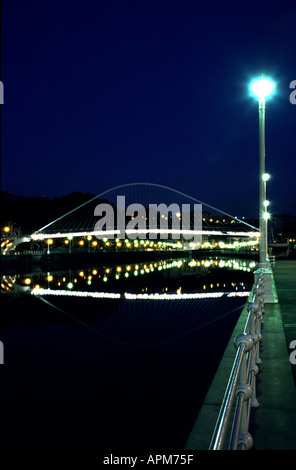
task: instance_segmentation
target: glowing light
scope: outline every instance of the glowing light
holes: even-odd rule
[[[10,231],[10,227],[9,226],[5,226],[4,228],[4,232],[8,233]]]
[[[189,235],[192,237],[196,235],[218,235],[225,236],[229,235],[250,237],[254,236],[258,236],[258,232],[224,232],[217,230],[204,230],[162,229],[126,229],[126,235],[136,235],[140,236],[144,234],[146,235],[152,233],[158,235],[174,235],[178,234],[183,235]],[[53,233],[49,234],[43,233],[36,233],[31,235],[32,240],[40,240],[58,238],[65,238],[72,239],[75,235],[75,237],[91,235],[96,236],[102,236],[102,234],[107,234],[111,236],[120,232],[119,230],[110,230],[106,231],[91,231],[93,232],[86,231],[82,232]],[[110,244],[107,238],[103,238],[103,241]],[[140,244],[145,245],[144,240],[140,240]],[[163,246],[167,245],[164,241]],[[125,243],[129,243],[127,239]],[[93,244],[96,244],[94,240]]]
[[[248,297],[250,295],[250,291],[244,291],[242,292],[231,292],[227,294],[227,297]]]
[[[262,175],[263,181],[265,181],[265,182],[269,180],[271,176],[269,175],[271,174],[265,173]]]
[[[263,214],[263,218],[266,220],[268,220],[270,217],[270,213],[266,212]]]
[[[261,78],[261,79],[254,81],[251,85],[251,89],[255,96],[259,98],[265,98],[271,94],[274,89],[275,85],[271,80],[265,78]]]
[[[164,294],[154,293],[149,294],[147,293],[138,294],[126,293],[122,294],[118,293],[102,292],[97,292],[75,291],[45,289],[38,287],[31,290],[31,295],[42,296],[50,295],[55,296],[66,296],[86,298],[88,297],[93,298],[102,298],[117,299],[124,298],[127,300],[147,300],[145,299],[154,300],[180,300],[201,299],[220,298],[224,296],[231,297],[246,297],[251,293],[246,291],[240,292],[223,292],[201,293],[184,293],[172,294],[162,293]],[[66,286],[70,289],[73,289],[73,284],[71,282]]]
[[[161,294],[156,293],[150,294],[147,293],[139,294],[124,293],[124,297],[128,300],[143,300],[147,299],[154,300],[178,300],[185,299],[183,300],[195,299],[216,298],[220,298],[226,294],[223,292],[216,292],[214,293],[189,293],[169,294],[165,293]]]
[[[47,279],[50,283],[53,279],[53,276],[52,275],[48,275],[47,278]]]
[[[24,282],[26,285],[30,285],[31,283],[31,279],[30,278],[26,278],[24,281]]]
[[[270,203],[268,200],[265,200],[263,203],[266,208]]]
[[[115,293],[95,292],[73,291],[70,292],[65,290],[55,290],[45,289],[39,288],[41,289],[32,289],[31,294],[32,295],[38,295],[43,296],[47,295],[60,296],[83,297],[100,298],[110,298],[117,299],[121,297],[121,293]],[[73,284],[69,283],[67,288],[72,289],[73,288]]]

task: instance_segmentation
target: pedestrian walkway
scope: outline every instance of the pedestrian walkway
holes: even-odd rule
[[[291,352],[289,346],[291,341],[296,338],[296,260],[278,260],[273,270],[275,285],[278,297],[278,304],[265,304],[264,324],[262,332],[263,336],[260,357],[262,361],[257,379],[257,397],[260,403],[260,407],[253,410],[250,430],[254,442],[253,449],[296,450],[296,440],[295,436],[296,422],[296,381],[295,366],[290,365],[289,356]]]
[[[295,436],[296,422],[296,366],[291,364],[289,358],[291,351],[289,347],[291,341],[296,339],[296,260],[286,259],[277,261],[273,269],[274,279],[273,290],[277,293],[278,303],[272,304],[265,304],[264,322],[262,330],[263,338],[260,345],[260,357],[262,362],[259,366],[259,373],[256,377],[257,383],[257,396],[260,406],[252,409],[249,431],[253,438],[253,450],[296,450],[296,440]],[[192,430],[185,447],[186,450],[204,450],[208,449],[233,363],[235,352],[232,339],[243,331],[248,313],[245,306],[235,328],[205,399]]]
[[[296,339],[296,260],[281,260],[276,262],[275,267],[273,270],[281,311],[283,325],[288,347],[292,341]],[[296,367],[292,367],[295,383],[296,385]]]

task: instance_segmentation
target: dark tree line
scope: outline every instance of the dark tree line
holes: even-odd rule
[[[37,197],[31,197],[17,196],[5,191],[1,191],[0,202],[1,211],[0,215],[1,227],[12,224],[16,227],[20,227],[22,234],[30,233],[40,228],[94,197],[95,195],[88,193],[73,192],[67,195],[60,197],[49,198],[41,196]]]

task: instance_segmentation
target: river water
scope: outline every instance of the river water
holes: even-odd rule
[[[33,273],[6,275],[1,278],[1,297],[2,311],[1,340],[4,346],[4,365],[0,365],[1,383],[1,432],[0,449],[62,450],[183,449],[199,410],[253,283],[253,273],[256,264],[253,260],[210,257],[201,259],[196,258],[164,259],[153,262],[116,265],[94,265],[86,269],[43,272],[37,269]]]

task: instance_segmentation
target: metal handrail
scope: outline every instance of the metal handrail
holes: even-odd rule
[[[229,441],[229,449],[233,450],[235,449],[242,450],[251,448],[253,443],[252,437],[249,432],[249,424],[251,407],[258,407],[259,403],[256,397],[256,382],[255,377],[259,371],[258,366],[261,362],[259,355],[259,343],[262,338],[261,329],[264,305],[264,282],[263,273],[253,287],[251,299],[248,304],[248,316],[244,327],[244,331],[235,338],[234,343],[237,350],[230,375],[212,437],[209,450],[220,450],[224,448],[226,438],[229,432],[229,428],[233,411],[233,407],[236,397],[236,405],[232,422],[232,428]]]

